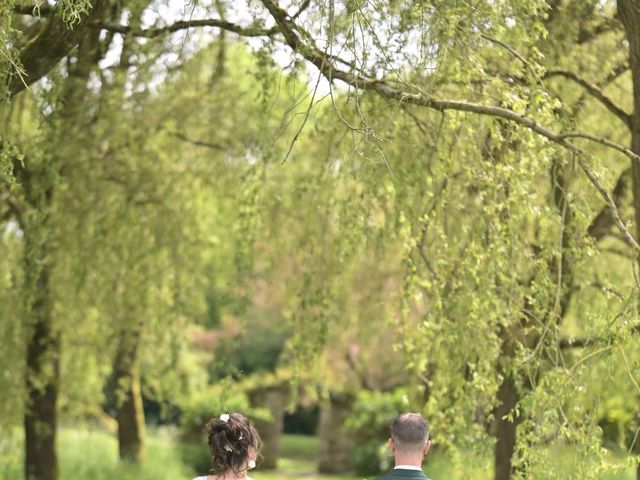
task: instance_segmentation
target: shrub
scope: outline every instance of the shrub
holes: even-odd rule
[[[203,473],[209,470],[209,455],[206,438],[203,432],[204,427],[211,418],[222,413],[239,412],[254,420],[259,419],[268,420],[270,416],[269,412],[265,409],[251,407],[247,395],[231,381],[225,381],[218,384],[211,386],[196,394],[180,401],[181,417],[180,437],[181,441],[180,452],[183,462],[195,471]]]
[[[407,408],[409,404],[406,389],[398,389],[391,392],[384,392],[362,391],[357,395],[352,412],[345,425],[357,442],[351,455],[354,469],[359,475],[372,475],[388,468],[389,464],[389,458],[387,452],[386,443],[389,436],[389,428],[395,417]]]

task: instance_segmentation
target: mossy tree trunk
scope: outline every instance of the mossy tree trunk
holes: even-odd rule
[[[140,381],[138,354],[140,333],[136,331],[129,334],[122,332],[119,346],[114,363],[114,378],[116,405],[116,416],[118,428],[119,459],[140,464],[144,458],[144,434],[145,430],[143,406]]]
[[[51,121],[57,126],[56,137],[51,139],[51,153],[46,153],[40,158],[28,158],[16,170],[16,176],[23,187],[26,207],[21,222],[25,247],[25,311],[29,335],[26,363],[27,367],[26,380],[27,402],[24,418],[25,438],[24,469],[26,480],[58,480],[58,465],[56,447],[57,419],[57,404],[60,376],[61,333],[55,325],[53,307],[52,276],[56,251],[55,231],[52,217],[55,213],[54,199],[58,183],[63,181],[65,162],[73,156],[69,141],[83,128],[86,86],[91,72],[99,60],[99,30],[83,30],[76,55],[76,62],[70,66],[57,109]],[[103,13],[103,9],[95,7],[90,16],[96,18]],[[96,5],[105,5],[99,1]]]
[[[494,425],[494,433],[496,440],[494,451],[494,480],[509,480],[514,472],[513,460],[517,439],[517,429],[523,419],[523,413],[516,410],[521,398],[520,388],[531,388],[529,382],[511,371],[509,363],[515,360],[516,344],[521,343],[527,348],[535,348],[540,342],[547,343],[551,340],[531,329],[531,322],[526,312],[533,312],[535,307],[526,301],[521,320],[510,329],[503,332],[502,361],[501,371],[503,379],[497,392]],[[568,201],[569,181],[565,167],[560,158],[555,158],[550,171],[551,189],[551,199],[559,217],[561,232],[561,248],[558,258],[552,258],[549,263],[550,279],[556,287],[558,293],[554,305],[548,305],[544,314],[545,324],[558,325],[566,315],[572,294],[575,265],[574,245],[575,239],[573,209]],[[535,332],[527,334],[527,330]]]
[[[118,348],[113,366],[113,376],[115,391],[119,454],[121,460],[138,464],[144,461],[145,420],[141,387],[139,353],[144,324],[144,311],[137,310],[139,317],[120,326]],[[132,58],[136,52],[137,46],[133,35],[124,35],[122,47],[114,81],[109,87],[109,92],[116,100],[116,104],[126,104],[126,84]],[[129,24],[135,28],[140,26],[142,14],[150,2],[146,0],[129,8],[130,17]],[[134,311],[127,304],[131,299],[131,293],[126,284],[122,284],[117,293],[121,308],[125,311]],[[130,272],[137,268],[135,261],[129,260],[126,270]],[[135,281],[130,276],[127,282]]]
[[[27,480],[58,480],[58,465],[56,451],[57,409],[60,369],[60,334],[54,327],[51,296],[50,271],[51,266],[46,237],[42,238],[42,233],[47,223],[43,225],[31,225],[23,230],[26,250],[25,267],[28,280],[25,294],[28,299],[26,307],[30,337],[27,349],[27,367],[26,388],[28,401],[24,418],[25,440],[25,476]],[[51,196],[51,189],[42,194],[42,202],[49,203]],[[30,182],[35,181],[32,175]],[[27,188],[33,187],[32,182]]]
[[[351,412],[354,399],[351,395],[332,395],[329,402],[321,403],[318,430],[319,441],[318,446],[318,472],[325,474],[338,474],[347,472],[351,470],[350,455],[355,442],[346,430],[344,425]]]
[[[520,400],[520,396],[517,390],[514,377],[508,373],[504,378],[499,388],[497,395],[498,406],[495,411],[495,431],[496,441],[494,452],[495,480],[507,480],[511,478],[512,470],[512,461],[517,438],[516,435],[517,427],[521,420],[520,416],[510,418],[509,416],[514,410]]]
[[[636,0],[618,0],[617,4],[619,17],[624,27],[629,46],[629,67],[631,71],[632,79],[633,111],[630,117],[629,126],[631,133],[631,149],[635,154],[640,155],[640,3]],[[640,238],[640,161],[634,158],[631,162],[632,180],[632,189],[636,238]],[[640,441],[636,441],[633,448],[635,454],[640,455]],[[636,479],[640,480],[640,463],[636,468]],[[640,415],[636,416],[640,425]],[[638,262],[640,263],[640,256]],[[640,404],[638,410],[640,411]]]
[[[258,419],[254,423],[262,438],[263,442],[262,460],[260,467],[266,469],[276,469],[280,453],[280,442],[283,429],[284,413],[288,398],[288,391],[289,387],[286,385],[280,385],[257,390],[251,393],[251,404],[257,407],[267,408],[271,412],[272,420],[268,421]]]

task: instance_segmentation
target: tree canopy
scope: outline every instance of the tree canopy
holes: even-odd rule
[[[112,413],[119,423],[120,455],[140,462],[144,455],[141,395],[168,404],[221,378],[286,367],[296,381],[311,378],[319,393],[406,390],[409,404],[429,416],[438,444],[452,452],[493,450],[496,478],[559,478],[550,445],[572,444],[577,462],[571,478],[599,478],[613,467],[603,446],[614,423],[619,446],[637,463],[640,402],[638,335],[638,262],[640,230],[640,12],[635,1],[538,0],[281,2],[196,2],[183,6],[167,1],[60,0],[36,5],[9,1],[0,6],[1,21],[0,278],[0,389],[7,394],[0,416],[9,425],[25,424],[25,477],[56,480],[55,431],[59,417]],[[194,339],[209,327],[245,339],[218,350],[229,358],[205,369],[194,358]]]

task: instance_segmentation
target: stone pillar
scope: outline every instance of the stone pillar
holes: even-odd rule
[[[346,394],[332,394],[329,401],[321,404],[318,431],[318,472],[325,474],[335,474],[349,472],[352,468],[350,461],[350,454],[354,444],[354,440],[348,433],[344,425],[351,412],[354,400],[353,396]]]
[[[284,411],[287,403],[289,388],[287,384],[283,386],[274,386],[252,392],[250,396],[252,406],[266,408],[271,412],[272,417],[272,421],[256,420],[253,422],[263,441],[262,460],[259,465],[264,469],[276,469],[280,451],[280,440],[283,428]]]

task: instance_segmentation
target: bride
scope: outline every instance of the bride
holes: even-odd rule
[[[246,417],[238,413],[225,414],[225,413],[207,423],[205,430],[208,436],[208,441],[211,458],[211,468],[208,476],[200,476],[193,480],[251,480],[247,475],[248,470],[255,468],[257,458],[260,453],[262,443],[259,434]]]

